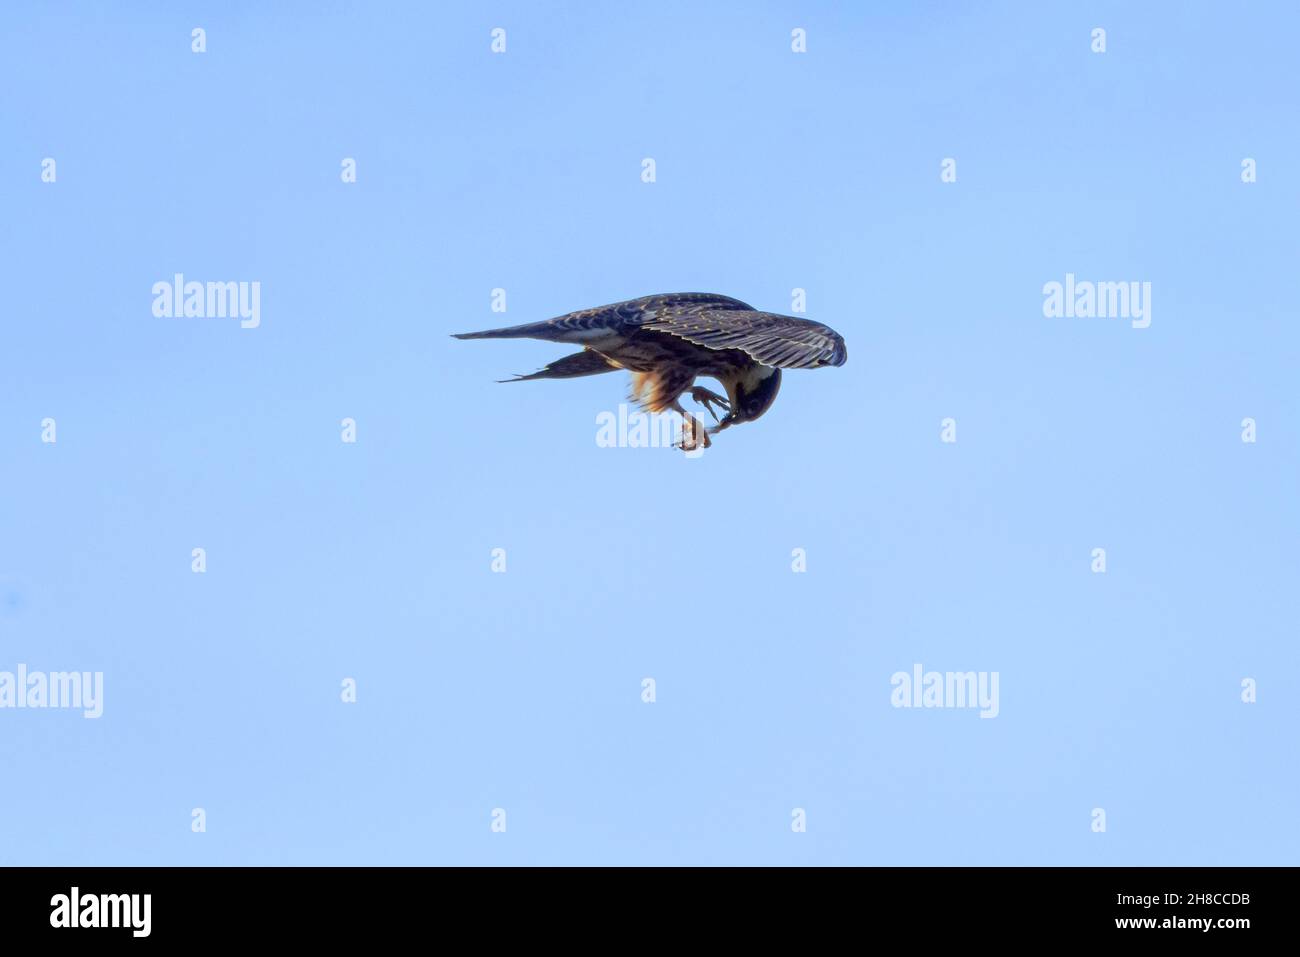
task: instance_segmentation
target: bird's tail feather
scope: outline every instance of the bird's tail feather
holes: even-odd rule
[[[551,323],[543,321],[514,326],[453,335],[459,339],[521,338],[552,338],[557,328]]]
[[[551,363],[534,373],[500,381],[505,382],[515,382],[551,378],[559,379],[585,376],[618,370],[619,367],[610,363],[602,354],[586,349]]]

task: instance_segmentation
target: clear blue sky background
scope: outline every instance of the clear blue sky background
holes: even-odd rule
[[[0,710],[0,863],[1297,864],[1298,595],[1297,236],[1300,118],[1293,4],[619,4],[66,4],[8,3],[0,32],[0,264],[0,668],[104,671],[105,714]],[[656,292],[708,290],[788,313],[792,288],[849,342],[844,368],[790,374],[763,421],[727,432],[697,461],[669,449],[598,449],[594,417],[623,400],[624,375],[505,387],[492,382],[563,354],[546,342],[458,342],[447,335]],[[920,662],[928,669],[1000,672],[1001,716],[891,708],[889,676]],[[193,280],[260,280],[263,325],[153,317],[151,285],[179,271]],[[1042,285],[1065,277],[1152,282],[1152,325],[1042,316]],[[491,288],[508,289],[507,316],[489,311]],[[1241,158],[1257,159],[1259,183],[1240,182]],[[340,182],[342,158],[357,158],[359,182]],[[808,30],[808,53],[789,51],[793,27]],[[44,417],[58,420],[57,445],[39,441]],[[192,27],[207,29],[207,53],[190,53]],[[193,547],[207,548],[208,573],[190,572]],[[958,160],[958,182],[940,183],[942,158]],[[957,419],[958,442],[939,442],[942,418]],[[358,703],[340,703],[343,678],[358,680]],[[57,159],[57,184],[40,182],[42,158]],[[1092,548],[1107,549],[1107,574],[1090,572]],[[489,52],[495,26],[507,29],[508,53]],[[1109,31],[1105,55],[1089,51],[1095,26]],[[641,183],[641,158],[657,160],[658,182]],[[359,422],[355,446],[339,441],[346,416]],[[490,832],[492,808],[507,809],[507,833]],[[1258,681],[1258,703],[1240,702],[1244,677]],[[808,573],[791,573],[793,548],[807,549]],[[657,679],[657,703],[641,703],[642,678]],[[193,807],[207,809],[208,832],[191,833]],[[489,571],[495,547],[507,548],[508,572]],[[1245,416],[1258,420],[1257,444],[1239,438]],[[794,807],[807,809],[808,833],[790,830]],[[1107,833],[1091,832],[1092,808],[1106,808]]]

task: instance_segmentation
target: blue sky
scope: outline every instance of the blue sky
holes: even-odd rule
[[[0,669],[103,672],[105,713],[0,708],[0,864],[1296,864],[1298,476],[1295,188],[1300,138],[1291,4],[1197,4],[574,4],[26,4],[7,5],[0,37],[0,249],[6,301],[0,345]],[[652,293],[701,289],[789,313],[793,289],[849,343],[845,367],[788,374],[774,409],[692,460],[671,449],[598,448],[595,417],[624,401],[625,376],[495,386],[564,353],[541,341],[459,342],[448,336]],[[262,324],[153,316],[151,286],[180,272],[191,280],[260,282]],[[1043,286],[1070,273],[1088,281],[1151,282],[1151,323],[1043,316]],[[1000,713],[891,707],[891,675],[924,669],[999,674]],[[490,311],[492,289],[507,290],[507,315]]]

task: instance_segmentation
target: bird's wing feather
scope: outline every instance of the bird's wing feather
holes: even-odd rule
[[[612,364],[604,355],[585,349],[579,352],[552,362],[539,371],[525,375],[517,375],[513,378],[499,381],[504,382],[518,382],[549,378],[568,378],[592,375],[618,370],[619,366]]]
[[[619,334],[634,330],[650,316],[665,310],[695,311],[705,309],[721,311],[751,309],[747,304],[728,297],[706,293],[674,293],[656,295],[577,311],[547,320],[515,326],[455,335],[461,339],[507,338],[533,338],[553,341],[584,342],[599,338],[608,333]]]
[[[718,309],[707,306],[670,304],[643,310],[642,328],[672,335],[711,350],[740,349],[762,364],[782,368],[813,368],[826,365],[842,366],[848,357],[842,336],[825,325],[808,320],[746,309]]]
[[[655,295],[575,312],[547,321],[550,325],[565,329],[593,329],[621,331],[644,324],[648,319],[668,312],[693,313],[703,310],[727,311],[752,309],[747,304],[728,297],[706,293],[674,293]]]

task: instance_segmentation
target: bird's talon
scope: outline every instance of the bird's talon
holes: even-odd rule
[[[691,394],[692,399],[700,404],[707,405],[708,402],[714,402],[726,409],[730,409],[730,403],[728,399],[713,392],[706,388],[697,386],[692,389]]]
[[[728,428],[736,422],[736,417],[729,412],[717,425],[707,430],[707,435],[713,435]]]
[[[729,413],[731,403],[725,398],[703,387],[694,387],[691,392],[691,399],[704,407],[716,423],[719,419],[713,407],[714,403]]]
[[[712,445],[708,432],[698,420],[689,417],[683,423],[680,442],[677,446],[684,452],[689,453],[708,448]]]

